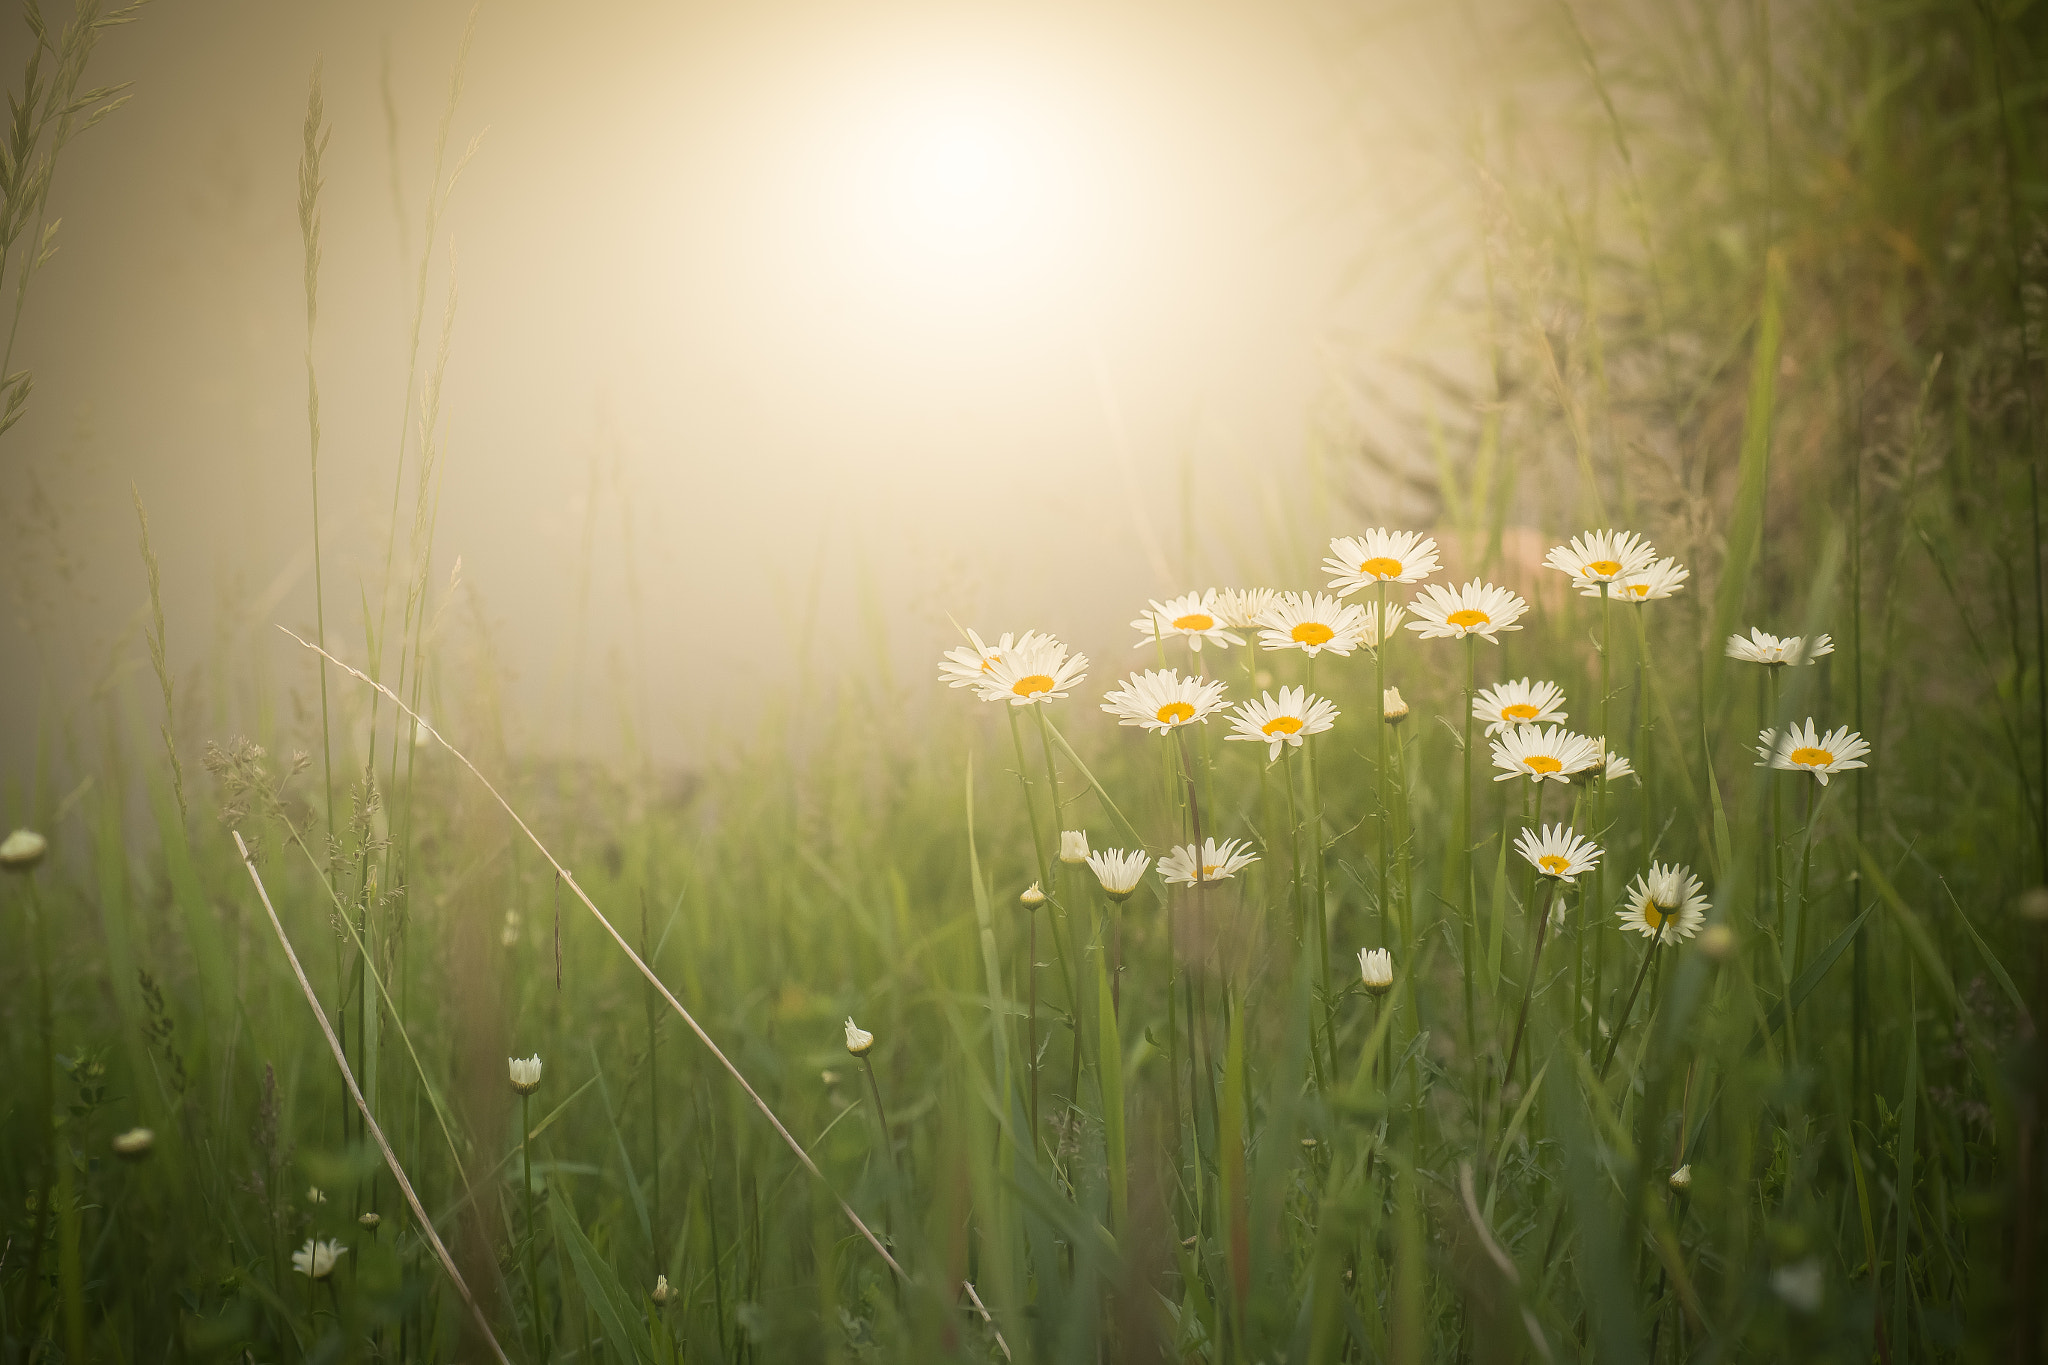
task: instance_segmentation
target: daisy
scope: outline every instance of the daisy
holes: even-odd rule
[[[1527,677],[1518,681],[1511,681],[1477,692],[1473,702],[1473,717],[1487,722],[1486,734],[1492,736],[1522,725],[1563,722],[1569,716],[1558,708],[1565,700],[1563,690],[1554,682],[1533,682]]]
[[[845,1036],[845,1045],[848,1053],[856,1057],[863,1057],[871,1050],[875,1040],[872,1033],[858,1027],[850,1015],[844,1022]]]
[[[1173,638],[1185,639],[1191,650],[1200,651],[1206,639],[1222,647],[1244,643],[1243,638],[1225,631],[1216,590],[1211,589],[1201,593],[1187,593],[1163,603],[1153,599],[1145,613],[1130,624],[1141,633],[1136,648]]]
[[[1300,648],[1312,658],[1326,649],[1336,655],[1347,656],[1360,645],[1373,624],[1368,622],[1366,610],[1357,605],[1347,605],[1324,593],[1305,594],[1288,592],[1281,594],[1278,601],[1261,616],[1260,645],[1269,650]]]
[[[1602,749],[1599,741],[1567,730],[1560,726],[1525,725],[1506,731],[1491,744],[1494,765],[1504,770],[1493,779],[1501,782],[1522,775],[1539,782],[1547,778],[1559,782],[1569,781],[1572,775],[1596,766],[1601,762]]]
[[[1605,759],[1604,776],[1611,783],[1625,777],[1637,777],[1630,760],[1609,750],[1603,750]],[[1599,774],[1601,766],[1597,761],[1593,768],[1578,775],[1580,779],[1588,779]]]
[[[1247,841],[1226,840],[1219,845],[1214,838],[1203,840],[1200,881],[1204,883],[1233,877],[1235,873],[1259,858]],[[1158,869],[1163,879],[1171,884],[1191,885],[1196,883],[1194,860],[1195,847],[1191,844],[1176,847],[1159,860]]]
[[[1682,590],[1690,572],[1671,558],[1664,558],[1612,581],[1610,590],[1614,599],[1638,603],[1665,599]],[[1596,582],[1582,586],[1581,595],[1587,597],[1599,597],[1603,594],[1600,584]]]
[[[1105,694],[1102,710],[1119,717],[1120,724],[1165,733],[1185,724],[1202,722],[1224,705],[1224,683],[1193,676],[1183,678],[1173,669],[1133,673],[1124,687]]]
[[[1842,726],[1822,736],[1810,718],[1802,724],[1794,724],[1782,739],[1770,730],[1760,732],[1761,743],[1756,750],[1761,761],[1756,766],[1769,766],[1777,769],[1809,772],[1825,787],[1831,774],[1867,766],[1862,757],[1870,752],[1870,745],[1856,732]]]
[[[542,1075],[543,1063],[536,1053],[532,1058],[508,1058],[508,1072],[510,1083],[519,1094],[528,1095],[538,1089]]]
[[[340,1241],[309,1239],[305,1246],[292,1254],[291,1261],[296,1272],[315,1280],[325,1279],[331,1274],[340,1255],[345,1254],[347,1249]]]
[[[1362,986],[1370,993],[1376,996],[1385,994],[1393,986],[1393,974],[1390,951],[1383,949],[1361,949],[1359,953]]]
[[[1589,840],[1573,833],[1566,824],[1544,826],[1540,836],[1534,830],[1524,829],[1516,839],[1516,850],[1545,877],[1572,883],[1579,874],[1594,868],[1601,856],[1601,849]]]
[[[1425,638],[1464,638],[1472,634],[1492,641],[1499,631],[1521,629],[1514,622],[1527,611],[1527,602],[1507,589],[1483,583],[1475,578],[1461,588],[1449,589],[1437,584],[1426,584],[1409,608],[1415,617],[1407,625]]]
[[[1708,904],[1702,882],[1684,866],[1652,863],[1647,873],[1638,875],[1627,891],[1627,904],[1616,914],[1623,929],[1640,933],[1661,943],[1675,943],[1692,937],[1703,925]]]
[[[1834,648],[1830,637],[1827,633],[1817,634],[1810,647],[1802,636],[1777,637],[1753,627],[1747,639],[1739,635],[1730,635],[1724,651],[1728,657],[1741,661],[1777,666],[1814,662],[1821,656],[1832,653]]]
[[[1226,736],[1227,740],[1263,741],[1269,743],[1269,762],[1279,757],[1283,746],[1300,747],[1305,736],[1329,730],[1340,713],[1329,700],[1308,694],[1303,687],[1282,687],[1277,702],[1270,692],[1240,704],[1232,715],[1233,733]]]
[[[1604,530],[1573,538],[1569,545],[1554,547],[1546,557],[1546,565],[1571,576],[1575,586],[1584,587],[1599,584],[1616,582],[1649,567],[1655,560],[1654,546],[1635,534]]]
[[[1086,861],[1090,869],[1094,872],[1103,891],[1112,901],[1121,902],[1128,899],[1135,891],[1144,873],[1150,865],[1152,858],[1142,850],[1127,853],[1119,848],[1090,853]]]
[[[1256,629],[1260,624],[1260,618],[1279,602],[1281,594],[1274,589],[1262,588],[1228,589],[1218,592],[1216,600],[1217,614],[1225,626],[1234,629]]]
[[[1015,646],[991,662],[977,694],[986,701],[1005,701],[1017,707],[1065,697],[1068,689],[1084,681],[1089,660],[1080,653],[1069,655],[1066,647],[1049,635],[1027,633]]]
[[[1380,607],[1375,603],[1363,603],[1358,608],[1363,613],[1361,641],[1368,649],[1377,650],[1383,637],[1382,625],[1379,616]],[[1398,604],[1390,603],[1385,606],[1385,629],[1389,631],[1396,629],[1407,614],[1407,609]]]
[[[1010,633],[1004,633],[996,645],[986,645],[973,629],[966,631],[972,647],[965,646],[946,651],[939,666],[941,679],[953,687],[978,687],[984,684],[994,663],[1020,644],[1027,648],[1038,637],[1036,632],[1027,631],[1020,642]]]
[[[1382,528],[1368,531],[1361,537],[1339,537],[1330,541],[1331,556],[1323,564],[1333,575],[1329,586],[1341,596],[1347,596],[1360,589],[1379,582],[1413,583],[1427,577],[1440,567],[1435,540],[1412,532],[1390,532]]]
[[[1060,837],[1059,859],[1063,862],[1070,864],[1078,864],[1085,861],[1090,851],[1086,832],[1082,830],[1062,830]]]

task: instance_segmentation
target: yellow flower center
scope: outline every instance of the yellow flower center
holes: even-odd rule
[[[1402,565],[1399,560],[1384,556],[1376,556],[1363,561],[1360,566],[1361,573],[1384,579],[1398,577],[1402,571]]]
[[[1645,899],[1642,911],[1644,921],[1651,929],[1660,931],[1676,917],[1676,909],[1667,911],[1652,899]]]
[[[1622,565],[1616,561],[1603,559],[1589,562],[1586,566],[1587,575],[1603,577],[1612,577],[1621,571]]]
[[[1032,674],[1019,679],[1013,685],[1012,690],[1015,695],[1022,697],[1029,697],[1037,694],[1051,691],[1054,686],[1054,678],[1043,674]]]
[[[1553,773],[1561,771],[1562,766],[1561,761],[1553,756],[1540,754],[1527,757],[1524,761],[1525,765],[1530,771],[1538,773]]]
[[[1294,642],[1310,645],[1319,646],[1327,643],[1334,638],[1334,630],[1326,624],[1311,621],[1298,624],[1291,632],[1291,637]]]
[[[1500,714],[1504,720],[1521,721],[1529,721],[1541,714],[1538,707],[1524,703],[1517,703],[1503,707]]]
[[[1222,864],[1204,864],[1201,873],[1203,879],[1209,879],[1214,877],[1216,873],[1220,870]]]
[[[1001,656],[992,654],[984,657],[980,666],[980,671],[984,673],[990,672],[995,664],[1000,661]]]
[[[1550,854],[1541,856],[1537,861],[1537,866],[1544,872],[1553,876],[1561,876],[1570,867],[1570,860],[1562,855]]]
[[[1476,609],[1466,608],[1449,613],[1445,619],[1448,624],[1462,628],[1470,628],[1478,625],[1490,623],[1490,617],[1484,612]]]
[[[1647,598],[1649,587],[1645,582],[1641,584],[1629,584],[1622,587],[1622,592],[1626,595],[1638,598]]]
[[[1299,717],[1287,715],[1273,718],[1262,727],[1262,733],[1271,736],[1275,734],[1293,735],[1299,733],[1303,726],[1303,720]]]
[[[1194,613],[1175,618],[1172,623],[1173,627],[1178,630],[1197,632],[1210,630],[1216,624],[1211,616],[1200,613]]]
[[[1159,708],[1156,714],[1157,720],[1166,725],[1173,725],[1192,719],[1196,709],[1189,703],[1182,701],[1173,701]]]
[[[1827,750],[1815,747],[1802,747],[1793,750],[1788,756],[1789,762],[1797,766],[1814,767],[1830,766],[1834,761],[1834,755]]]

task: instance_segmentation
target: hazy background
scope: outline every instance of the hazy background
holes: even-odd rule
[[[1055,629],[1112,671],[1132,659],[1126,623],[1148,596],[1236,580],[1271,581],[1285,540],[1298,576],[1327,530],[1433,518],[1434,507],[1373,483],[1353,454],[1411,361],[1476,369],[1472,311],[1446,306],[1474,286],[1471,138],[1502,91],[1473,85],[1506,30],[1433,9],[1300,3],[617,5],[579,10],[502,0],[479,10],[445,168],[478,138],[432,241],[421,365],[432,365],[454,273],[429,608],[479,626],[507,680],[507,728],[522,748],[620,752],[622,714],[663,764],[748,732],[803,657],[815,678],[891,668],[914,705],[954,627]],[[163,3],[103,39],[87,83],[133,80],[134,102],[67,148],[57,174],[60,254],[35,279],[15,363],[37,373],[29,414],[0,443],[9,501],[10,614],[0,630],[1,758],[20,763],[42,717],[86,715],[95,685],[139,667],[145,588],[129,485],[145,500],[162,569],[170,660],[206,738],[235,723],[243,667],[309,697],[315,674],[269,623],[313,623],[298,166],[309,75],[321,63],[328,122],[318,364],[328,635],[344,658],[361,659],[398,500],[395,572],[406,573],[418,471],[405,361],[436,137],[468,11],[461,5]],[[0,71],[18,80],[24,37],[14,16],[0,24]],[[1525,91],[1540,88],[1550,56],[1539,44],[1514,53]]]

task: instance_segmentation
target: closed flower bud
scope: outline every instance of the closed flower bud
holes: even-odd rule
[[[1383,715],[1388,724],[1398,724],[1407,718],[1410,708],[1400,695],[1397,687],[1390,687],[1383,690]]]
[[[366,1211],[360,1215],[357,1221],[363,1228],[374,1230],[381,1224],[381,1215],[374,1211]]]
[[[1733,957],[1739,945],[1735,934],[1731,927],[1724,923],[1709,925],[1696,940],[1699,951],[1712,962],[1723,963]]]
[[[658,1307],[667,1305],[675,1296],[675,1292],[671,1287],[664,1274],[659,1274],[655,1285],[650,1296],[653,1303]]]
[[[316,1186],[309,1186],[306,1197],[308,1203],[318,1205],[328,1202],[328,1196]]]
[[[1035,881],[1020,895],[1020,902],[1028,910],[1034,910],[1044,903],[1047,898],[1039,883]]]
[[[111,1142],[112,1149],[118,1157],[131,1161],[138,1161],[149,1155],[154,1143],[154,1132],[148,1128],[138,1127],[114,1137]]]
[[[1376,996],[1384,995],[1393,986],[1393,972],[1390,952],[1385,949],[1361,949],[1359,955],[1362,983],[1365,990]]]
[[[1669,1185],[1671,1189],[1681,1194],[1689,1192],[1692,1182],[1691,1164],[1687,1163],[1674,1170],[1669,1177]]]
[[[42,835],[27,829],[16,829],[0,842],[0,867],[9,872],[25,873],[33,869],[47,853],[47,841]]]
[[[846,1046],[849,1053],[856,1057],[865,1057],[874,1044],[874,1034],[857,1027],[852,1018],[848,1017],[845,1022]]]
[[[510,1082],[515,1091],[522,1095],[530,1095],[539,1088],[543,1064],[537,1053],[528,1059],[508,1058],[508,1071]]]
[[[1085,830],[1068,830],[1061,833],[1059,857],[1061,861],[1070,864],[1079,864],[1086,861],[1091,851]]]

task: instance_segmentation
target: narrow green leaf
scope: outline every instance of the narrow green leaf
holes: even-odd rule
[[[1713,633],[1704,652],[1706,716],[1716,715],[1726,658],[1718,644],[1737,628],[1760,549],[1782,330],[1781,301],[1786,282],[1782,259],[1774,249],[1767,258],[1764,288],[1753,346],[1746,414],[1739,459],[1738,486],[1726,540],[1727,552],[1715,597]]]
[[[1104,957],[1098,953],[1098,1079],[1101,1099],[1113,1229],[1120,1238],[1127,1232],[1128,1199],[1123,1074],[1123,1060],[1112,989]]]

